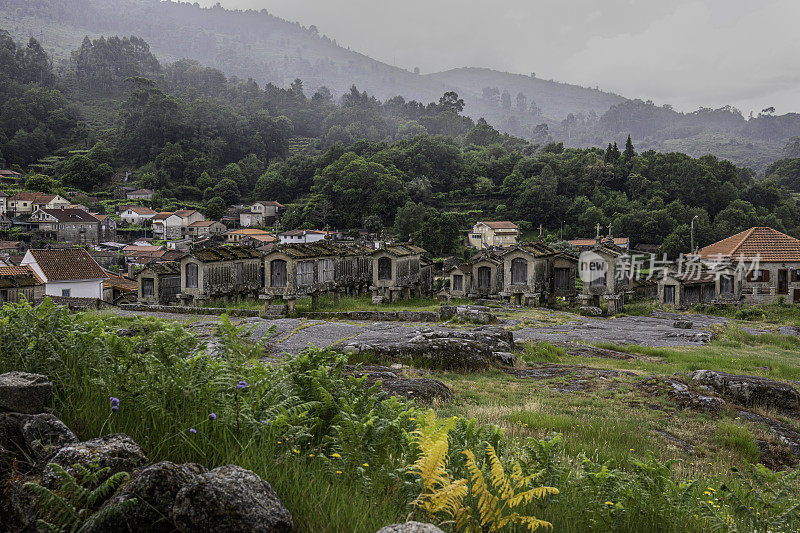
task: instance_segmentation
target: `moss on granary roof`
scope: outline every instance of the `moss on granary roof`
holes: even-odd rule
[[[252,248],[237,246],[218,246],[220,247],[207,248],[191,251],[190,255],[203,262],[229,261],[233,260],[252,259],[260,258],[263,254]]]

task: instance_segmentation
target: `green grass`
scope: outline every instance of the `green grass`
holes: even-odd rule
[[[760,451],[755,438],[751,429],[744,425],[739,425],[729,421],[721,421],[717,426],[714,440],[716,444],[723,448],[738,454],[750,462],[758,462],[760,458]]]

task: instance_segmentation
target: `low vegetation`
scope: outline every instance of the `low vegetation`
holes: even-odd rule
[[[311,348],[276,365],[262,363],[263,347],[245,340],[244,333],[223,317],[219,326],[220,350],[214,358],[178,323],[140,317],[121,319],[98,314],[72,314],[48,301],[38,307],[6,304],[0,313],[0,371],[22,370],[47,374],[56,386],[55,413],[83,439],[115,432],[127,433],[144,447],[151,461],[199,462],[209,468],[232,463],[252,470],[270,482],[294,517],[298,531],[373,531],[408,517],[438,521],[445,530],[520,531],[545,528],[549,522],[555,531],[728,531],[795,531],[800,525],[797,473],[774,472],[749,464],[759,459],[752,441],[758,430],[725,413],[718,418],[669,410],[660,398],[643,399],[633,388],[634,376],[622,375],[577,394],[556,391],[567,383],[563,377],[541,383],[496,370],[477,374],[437,374],[456,392],[457,401],[428,408],[385,396],[378,387],[346,373],[342,355]],[[761,358],[744,364],[767,363],[771,377],[796,377],[798,371],[788,364],[789,350],[770,337],[751,339],[731,330],[707,347],[696,351],[697,363],[688,349],[646,350],[649,359],[597,360],[592,366],[632,370],[635,375],[665,374],[697,365],[724,369],[732,368],[756,346]],[[559,348],[543,344],[526,346],[524,360],[570,363],[574,357]],[[692,460],[645,427],[659,429],[696,442],[698,450]]]

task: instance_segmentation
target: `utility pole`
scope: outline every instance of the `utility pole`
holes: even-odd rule
[[[694,237],[694,221],[699,218],[699,215],[695,215],[691,221],[690,230],[690,237],[691,247],[690,254],[694,254],[695,250]]]

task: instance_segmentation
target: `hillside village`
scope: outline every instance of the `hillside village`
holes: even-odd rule
[[[601,234],[598,224],[596,237],[547,244],[544,240],[524,241],[519,226],[511,221],[479,221],[463,231],[464,257],[433,258],[419,246],[388,241],[363,230],[351,231],[301,229],[275,232],[286,206],[276,201],[259,201],[247,206],[229,206],[221,220],[208,220],[194,208],[160,213],[147,206],[155,192],[126,186],[118,191],[121,201],[112,214],[100,213],[87,206],[91,199],[82,195],[83,205],[57,194],[20,191],[10,195],[0,192],[0,211],[7,240],[0,242],[0,266],[12,268],[3,283],[13,287],[14,279],[28,265],[35,275],[18,283],[37,278],[45,285],[33,295],[65,298],[73,305],[98,307],[98,300],[111,305],[138,303],[190,306],[207,305],[212,302],[265,301],[265,313],[294,314],[296,299],[311,297],[314,308],[320,295],[342,296],[372,294],[374,304],[424,297],[507,301],[510,305],[571,308],[595,315],[624,312],[626,299],[655,298],[661,306],[680,309],[699,304],[800,303],[800,241],[771,228],[755,227],[685,254],[673,262],[657,255],[658,244],[632,249],[628,238]],[[579,261],[589,251],[607,265],[604,278],[584,283],[579,272]],[[16,301],[29,292],[0,292],[1,301]],[[64,272],[43,271],[35,265],[49,262]]]

